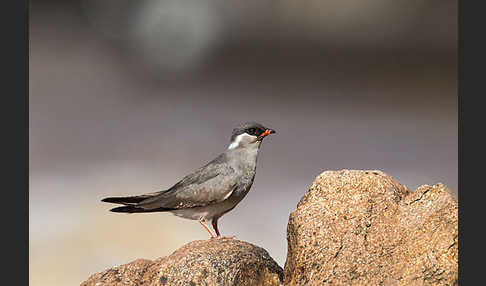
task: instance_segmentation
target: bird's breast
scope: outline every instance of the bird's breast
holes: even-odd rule
[[[249,191],[253,183],[255,175],[255,172],[248,172],[241,176],[239,183],[238,181],[238,186],[234,192],[233,191],[233,195],[237,197],[244,197]]]

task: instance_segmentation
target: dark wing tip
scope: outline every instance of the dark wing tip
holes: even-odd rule
[[[146,209],[139,207],[128,205],[130,206],[123,206],[117,207],[110,209],[111,212],[120,213],[142,213],[159,212],[163,212],[175,210],[176,209],[170,208],[162,208]]]
[[[110,209],[111,212],[122,213],[130,213],[137,212],[137,208],[136,208],[132,206],[120,206],[122,207],[117,207]]]
[[[106,197],[108,198],[103,198],[101,201],[101,202],[105,202],[114,203],[118,201],[119,199],[120,198],[112,197]]]
[[[148,198],[149,197],[145,195],[141,195],[141,196],[119,197],[108,197],[101,200],[101,202],[115,203],[122,204],[137,204],[144,200]]]

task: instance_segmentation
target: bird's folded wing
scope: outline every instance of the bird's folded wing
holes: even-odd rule
[[[225,200],[228,196],[237,187],[237,177],[233,168],[226,163],[214,164],[211,163],[203,167],[188,175],[172,187],[166,191],[161,192],[157,195],[146,199],[138,204],[137,207],[141,207],[145,209],[168,208],[174,209],[189,208],[209,205],[215,203]]]

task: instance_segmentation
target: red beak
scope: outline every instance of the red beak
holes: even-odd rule
[[[258,139],[262,139],[268,135],[271,134],[276,133],[275,131],[271,129],[267,129],[265,132],[261,133],[258,137]]]

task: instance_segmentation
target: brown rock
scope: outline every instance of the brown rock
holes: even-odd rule
[[[457,244],[458,231],[457,220],[457,202],[444,185],[421,186],[413,193],[389,176],[380,171],[363,171],[344,170],[340,171],[327,171],[318,176],[295,210],[290,216],[287,228],[288,254],[284,270],[284,285],[456,285],[458,277]]]
[[[282,269],[269,255],[264,249],[239,240],[219,240],[211,239],[203,241],[194,241],[185,245],[167,257],[157,259],[153,261],[141,259],[136,260],[130,263],[109,269],[103,272],[92,275],[87,281],[83,282],[80,286],[140,285],[138,286],[184,285],[281,285],[283,277]]]

